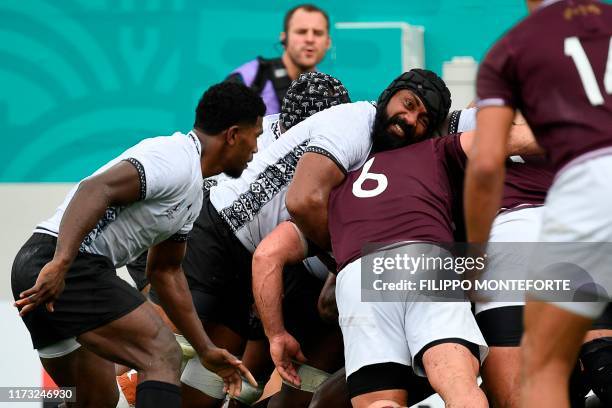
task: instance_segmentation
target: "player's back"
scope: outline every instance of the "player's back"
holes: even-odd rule
[[[478,90],[481,106],[487,105],[486,100],[503,99],[509,104],[521,110],[532,128],[538,141],[549,153],[556,170],[574,158],[588,152],[612,146],[612,61],[611,56],[612,6],[593,0],[561,0],[554,2],[546,2],[501,39],[488,54],[479,73]]]
[[[461,198],[461,180],[463,176],[466,157],[461,147],[459,134],[427,140],[398,149],[376,153],[368,160],[362,168],[348,173],[344,182],[331,192],[329,206],[329,228],[334,256],[340,268],[363,255],[364,246],[370,244],[390,244],[407,241],[447,243],[453,241],[453,207]]]

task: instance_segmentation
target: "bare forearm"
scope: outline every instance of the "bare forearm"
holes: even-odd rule
[[[481,171],[468,164],[466,176],[465,195],[465,219],[468,236],[468,241],[474,243],[486,243],[488,240],[489,232],[494,218],[500,206],[503,189],[503,182],[505,175],[505,170],[503,166],[487,172]]]
[[[178,329],[194,348],[199,355],[202,355],[212,344],[205,332],[201,322],[195,310],[190,292],[183,271],[179,269],[175,272],[162,272],[158,270],[152,270],[150,274],[150,280],[158,295],[162,306],[166,314]]]
[[[266,335],[270,338],[285,331],[283,320],[282,302],[283,290],[283,279],[282,281],[283,267],[278,263],[264,262],[254,258],[253,265],[253,288],[255,301]]]
[[[307,251],[305,239],[296,225],[290,222],[283,222],[276,227],[259,245],[253,256],[252,270],[253,278],[253,289],[255,300],[266,334],[270,338],[285,331],[283,320],[282,302],[283,288],[283,270],[286,265],[300,262],[306,257]]]

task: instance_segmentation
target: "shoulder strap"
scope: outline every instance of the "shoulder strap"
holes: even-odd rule
[[[262,92],[266,82],[268,79],[272,82],[277,98],[279,102],[279,106],[282,105],[282,101],[292,81],[288,76],[286,69],[283,64],[281,58],[269,59],[258,57],[259,65],[257,73],[251,87],[255,91],[260,94]]]

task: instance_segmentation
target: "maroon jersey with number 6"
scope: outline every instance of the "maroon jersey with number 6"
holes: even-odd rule
[[[343,183],[331,192],[328,211],[329,229],[334,257],[340,270],[347,264],[362,256],[362,250],[365,245],[374,243],[389,244],[406,241],[441,243],[453,242],[453,210],[461,201],[466,156],[460,144],[460,135],[452,135],[441,138],[429,139],[406,147],[374,154],[360,169],[349,173]]]
[[[596,154],[612,153],[612,17],[612,6],[598,1],[588,0],[548,0],[524,20],[512,29],[491,48],[480,67],[477,79],[478,106],[509,106],[520,109],[533,131],[539,144],[547,151],[556,172],[573,160],[587,153]]]

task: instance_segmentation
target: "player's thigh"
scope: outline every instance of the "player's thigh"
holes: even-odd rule
[[[343,269],[337,277],[336,296],[339,313],[339,322],[343,335],[346,372],[348,376],[367,365],[379,363],[394,362],[407,366],[411,366],[411,357],[406,340],[404,330],[405,302],[362,302],[361,297],[361,282],[360,263],[358,259]]]
[[[150,303],[145,302],[135,309],[121,317],[105,325],[82,334],[77,338],[79,342],[96,353],[113,361],[130,366],[138,370],[142,370],[151,366],[152,362],[166,363],[170,365],[180,364],[180,349],[171,330],[166,326]]]

